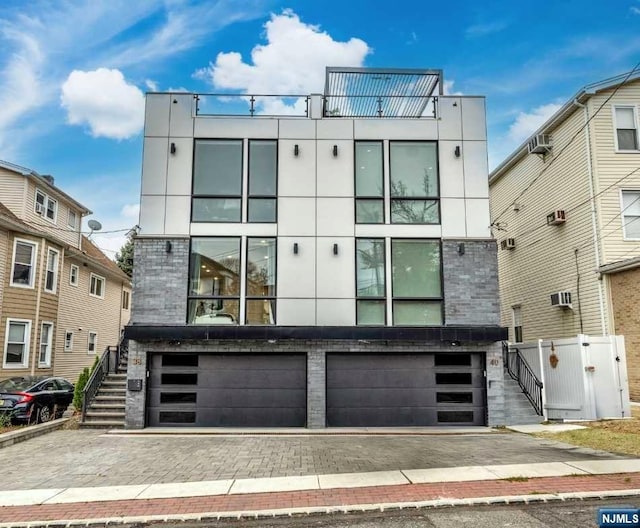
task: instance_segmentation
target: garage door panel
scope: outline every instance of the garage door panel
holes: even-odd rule
[[[336,427],[462,425],[484,425],[486,418],[486,395],[484,376],[484,356],[479,353],[463,353],[449,354],[443,353],[346,354],[334,353],[327,354],[327,425]]]
[[[199,354],[194,362],[193,356],[184,360],[177,354],[156,354],[151,357],[148,396],[148,425],[154,426],[245,427],[304,427],[306,423],[306,354],[212,354]]]

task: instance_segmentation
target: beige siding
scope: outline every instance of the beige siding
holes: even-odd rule
[[[30,345],[28,366],[24,369],[0,369],[0,377],[4,378],[13,376],[33,373],[46,375],[53,372],[54,355],[52,350],[52,366],[40,368],[38,364],[38,357],[41,323],[45,321],[54,322],[54,345],[55,343],[55,328],[58,306],[58,295],[44,292],[43,272],[45,263],[43,248],[50,246],[43,239],[21,234],[9,233],[7,257],[3,263],[4,273],[7,278],[2,299],[2,307],[0,321],[0,340],[3,356],[5,344],[7,319],[21,319],[31,321]],[[32,241],[38,243],[35,261],[35,288],[21,288],[9,286],[9,279],[11,272],[13,246],[15,237]],[[57,249],[61,252],[61,246],[50,245]]]
[[[525,340],[571,336],[580,332],[600,334],[601,328],[599,286],[594,272],[595,262],[589,201],[588,169],[584,134],[580,132],[571,145],[559,157],[558,154],[579,130],[583,123],[583,113],[579,108],[557,129],[552,131],[553,149],[544,160],[538,155],[528,154],[490,187],[492,222],[498,221],[502,230],[493,230],[498,242],[507,237],[515,239],[516,250],[498,250],[502,324],[512,328],[511,306],[521,305],[523,331]],[[573,294],[573,310],[550,306],[550,294],[567,289]],[[567,210],[567,223],[560,226],[546,226],[546,215],[557,209]],[[579,248],[577,257],[580,279],[580,296],[577,295],[578,278],[575,248]],[[515,199],[528,185],[532,185],[521,198]],[[510,205],[515,201],[520,205],[518,212]],[[497,218],[505,208],[506,213]],[[553,156],[558,157],[551,165]]]
[[[602,192],[598,199],[597,205],[601,230],[602,264],[610,263],[640,255],[640,240],[624,240],[622,224],[621,189],[640,190],[640,170],[631,176],[626,176],[640,166],[640,152],[616,152],[613,106],[631,104],[636,105],[636,110],[640,115],[640,80],[619,88],[611,100],[605,101],[613,94],[613,89],[601,92],[591,98],[589,102],[589,113],[594,116],[591,123],[592,145],[598,192]],[[603,108],[596,114],[599,107]]]
[[[47,233],[74,247],[79,248],[80,226],[80,212],[76,210],[77,224],[74,231],[68,225],[68,217],[70,205],[48,189],[43,186],[37,185],[32,181],[29,181],[26,196],[23,220],[34,226],[39,230]],[[55,223],[51,222],[44,216],[39,215],[35,211],[35,199],[36,189],[38,189],[57,201],[57,214]]]
[[[12,212],[18,217],[22,217],[24,210],[24,201],[27,183],[27,178],[24,176],[0,167],[0,201]]]
[[[57,338],[55,374],[65,377],[74,382],[83,368],[93,364],[95,354],[88,354],[88,341],[89,331],[98,333],[96,353],[100,356],[106,347],[118,344],[121,328],[121,316],[122,282],[112,280],[102,272],[95,270],[66,255],[60,285],[60,305],[58,323],[56,334]],[[89,294],[91,272],[106,278],[104,299],[95,298]],[[69,281],[71,264],[79,266],[78,286],[72,286]],[[66,331],[73,331],[73,346],[71,351],[64,351],[64,340]]]

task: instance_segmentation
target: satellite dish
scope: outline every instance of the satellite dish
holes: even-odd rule
[[[96,220],[92,219],[90,220],[89,220],[87,225],[91,230],[92,231],[98,231],[102,229],[102,224]]]
[[[87,237],[89,239],[94,231],[98,231],[102,229],[102,225],[99,221],[92,219],[90,220],[89,220],[87,224],[91,231],[90,232]]]

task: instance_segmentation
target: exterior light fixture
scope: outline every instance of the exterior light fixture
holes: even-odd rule
[[[339,146],[335,145],[333,147],[333,156],[336,157],[338,156],[338,147]]]
[[[459,145],[455,147],[454,153],[456,158],[459,158],[461,154],[461,150]]]
[[[335,243],[333,245],[333,253],[334,255],[338,255],[338,245],[339,244]]]
[[[173,155],[175,155],[176,151],[176,147],[175,143],[172,142],[170,146],[170,153]]]
[[[465,244],[463,243],[459,243],[457,248],[458,254],[462,256],[463,255],[465,254]]]
[[[300,145],[296,144],[294,146],[294,156],[296,156],[296,158],[299,154],[299,146]]]
[[[293,253],[297,255],[299,251],[299,247],[297,242],[293,244]]]
[[[171,241],[167,240],[165,244],[165,249],[166,253],[171,253],[172,249],[172,245]]]

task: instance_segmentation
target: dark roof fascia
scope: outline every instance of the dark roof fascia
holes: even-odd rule
[[[582,88],[572,97],[554,114],[540,127],[532,134],[499,165],[489,175],[489,185],[495,183],[503,174],[523,157],[528,154],[528,144],[531,139],[539,134],[548,133],[569,117],[578,107],[577,103],[581,104],[592,96],[599,92],[619,85],[623,82],[632,82],[640,79],[640,70],[631,75],[627,73],[586,85]]]
[[[125,327],[125,338],[140,341],[170,341],[219,340],[223,339],[240,340],[244,339],[263,340],[290,340],[294,339],[343,340],[409,341],[432,342],[441,342],[455,345],[493,343],[506,340],[508,336],[508,328],[497,326],[464,326],[418,327],[314,326],[253,326],[215,325],[211,326],[199,325],[160,325],[132,324]]]

